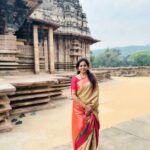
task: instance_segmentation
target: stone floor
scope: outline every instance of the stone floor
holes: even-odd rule
[[[102,130],[100,138],[100,148],[99,146],[98,150],[150,150],[150,115],[149,115],[133,119],[104,130]],[[73,150],[71,143],[68,143],[68,144],[57,147],[49,150]]]

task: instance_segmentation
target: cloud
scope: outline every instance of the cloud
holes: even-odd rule
[[[86,12],[88,21],[89,22],[89,26],[91,30],[92,36],[101,40],[102,40],[102,42],[94,45],[92,48],[111,47],[122,46],[126,45],[145,44],[149,44],[150,42],[150,29],[149,31],[150,23],[150,1],[148,0],[132,0],[134,1],[128,0],[91,0],[80,0],[84,11]]]

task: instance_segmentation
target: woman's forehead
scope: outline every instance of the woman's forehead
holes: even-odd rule
[[[85,61],[82,61],[82,63],[81,61],[79,65],[87,65]]]

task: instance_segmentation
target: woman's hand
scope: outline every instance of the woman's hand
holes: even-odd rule
[[[89,105],[88,104],[85,108],[85,112],[86,116],[89,116],[92,112],[93,110],[91,106]]]

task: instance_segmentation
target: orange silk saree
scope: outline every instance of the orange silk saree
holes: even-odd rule
[[[76,91],[77,95],[84,104],[89,105],[93,108],[93,111],[90,116],[86,116],[85,114],[85,110],[77,101],[73,100],[72,122],[72,138],[73,142],[74,150],[96,150],[98,145],[99,135],[99,130],[100,126],[98,116],[99,97],[99,93],[98,84],[94,90],[92,90],[92,86],[88,79],[89,78],[79,79],[77,77],[73,77],[71,83],[71,89],[72,91]]]

